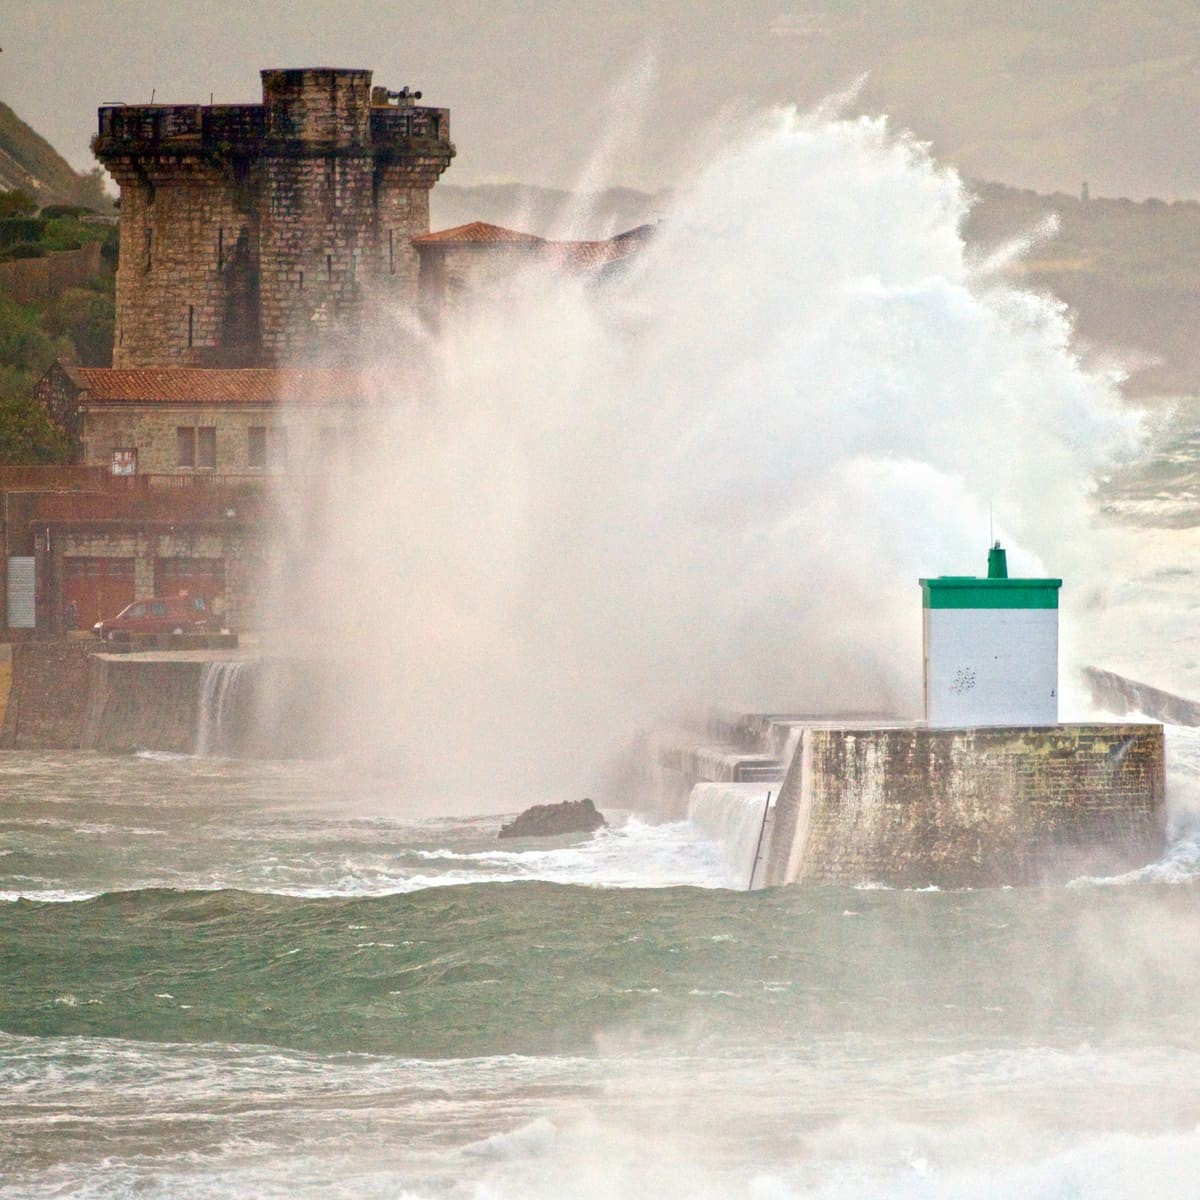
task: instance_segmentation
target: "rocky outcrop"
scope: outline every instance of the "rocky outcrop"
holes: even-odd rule
[[[499,838],[549,837],[567,834],[591,832],[606,826],[607,822],[595,807],[591,799],[546,805],[536,805],[526,810],[511,822],[502,826],[499,832]]]

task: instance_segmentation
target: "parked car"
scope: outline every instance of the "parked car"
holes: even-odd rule
[[[94,635],[108,641],[120,640],[128,635],[145,633],[149,634],[199,632],[207,631],[211,627],[208,607],[203,596],[175,596],[171,597],[157,597],[132,603],[114,617],[98,621],[93,628]]]

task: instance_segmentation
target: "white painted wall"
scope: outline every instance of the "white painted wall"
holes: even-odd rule
[[[1058,720],[1058,609],[924,609],[925,716],[928,723],[940,726],[1055,724]]]

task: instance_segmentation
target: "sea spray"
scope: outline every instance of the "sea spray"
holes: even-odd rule
[[[780,110],[742,126],[685,189],[638,255],[599,280],[530,268],[502,299],[450,313],[427,345],[421,386],[379,395],[351,474],[332,493],[324,528],[287,603],[356,666],[329,710],[341,746],[396,761],[405,778],[428,782],[445,806],[488,803],[519,788],[527,801],[583,793],[632,729],[683,703],[723,703],[778,710],[836,705],[916,713],[919,703],[919,613],[914,580],[931,569],[972,570],[987,535],[989,503],[1015,571],[1072,578],[1064,603],[1071,623],[1098,555],[1087,506],[1093,472],[1135,447],[1138,421],[1123,408],[1115,379],[1081,369],[1062,306],[999,281],[992,265],[972,271],[959,230],[971,200],[959,177],[881,119],[823,119]]]

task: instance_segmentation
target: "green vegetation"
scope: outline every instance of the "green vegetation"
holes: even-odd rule
[[[0,291],[0,465],[67,462],[71,452],[68,440],[31,396],[33,385],[57,358],[86,365],[108,365],[111,361],[114,313],[114,279],[117,227],[89,220],[90,210],[72,206],[51,206],[39,212],[28,193],[0,191],[0,261],[43,256],[51,252],[79,248],[89,242],[99,242],[107,268],[91,286],[68,288],[47,302],[25,304]]]

